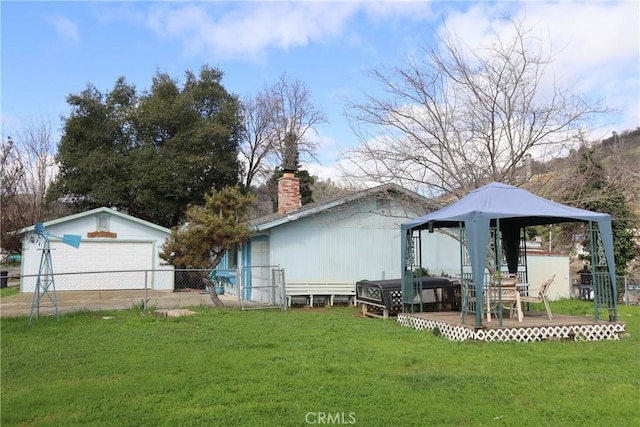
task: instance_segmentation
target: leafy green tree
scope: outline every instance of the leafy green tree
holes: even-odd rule
[[[226,252],[247,241],[250,236],[250,231],[246,223],[248,210],[253,200],[251,196],[244,193],[238,186],[224,188],[220,190],[212,189],[204,198],[204,205],[190,205],[186,212],[187,220],[184,225],[173,227],[170,235],[162,247],[160,257],[170,264],[180,268],[194,268],[212,270],[217,266]],[[217,306],[223,305],[216,293],[208,274],[204,274],[203,279],[207,284],[212,301]]]
[[[569,187],[564,197],[566,201],[570,200],[572,205],[583,209],[611,214],[612,220],[612,229],[614,244],[615,269],[618,276],[626,274],[627,264],[638,254],[639,249],[633,240],[633,230],[636,219],[617,181],[608,179],[607,171],[597,150],[593,148],[584,148],[577,166],[577,175],[573,181],[581,184]],[[588,233],[584,225],[580,234],[586,237],[582,243],[585,248],[589,248]],[[572,233],[577,234],[575,229],[571,229]],[[622,282],[617,291],[621,291]]]
[[[49,199],[63,198],[79,210],[106,205],[116,207],[141,218],[169,227],[180,222],[189,203],[200,203],[209,189],[238,184],[240,176],[240,167],[237,157],[241,128],[241,119],[238,100],[221,85],[222,71],[203,65],[198,76],[187,70],[183,87],[167,74],[158,72],[153,78],[151,88],[141,94],[121,76],[110,92],[103,94],[90,84],[80,93],[71,95],[66,99],[72,110],[64,122],[64,130],[58,150],[59,174],[49,193]]]

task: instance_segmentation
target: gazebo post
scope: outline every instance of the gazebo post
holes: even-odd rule
[[[468,299],[467,285],[464,281],[466,280],[464,276],[464,263],[465,259],[464,252],[464,243],[463,223],[459,221],[458,226],[458,236],[460,255],[460,303],[461,315],[462,323],[465,324],[466,310],[469,304]]]
[[[616,279],[615,276],[615,265],[610,265],[610,260],[606,253],[602,254],[600,251],[605,249],[599,247],[598,241],[602,238],[600,224],[598,223],[597,231],[593,225],[593,221],[589,221],[589,234],[591,258],[591,264],[592,286],[594,294],[594,317],[597,323],[599,319],[600,302],[607,304],[604,308],[608,311],[610,323],[618,320]],[[596,271],[598,267],[602,267],[605,265],[601,261],[604,256],[609,277],[609,287],[603,286],[603,280],[606,284],[602,271]]]

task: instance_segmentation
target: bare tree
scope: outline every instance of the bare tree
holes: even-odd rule
[[[7,233],[38,222],[45,220],[45,198],[47,189],[55,174],[54,146],[52,128],[50,122],[29,120],[24,122],[14,138],[9,136],[2,143],[2,147],[0,151],[1,170],[0,177],[0,236],[2,248],[17,252],[20,247],[19,237]]]
[[[569,145],[580,140],[593,115],[606,112],[600,105],[572,92],[572,88],[547,87],[545,72],[554,59],[553,53],[545,53],[542,39],[535,36],[519,22],[513,21],[514,36],[505,41],[494,34],[492,42],[480,48],[473,49],[459,40],[454,32],[445,31],[436,48],[422,47],[423,57],[408,58],[403,65],[383,70],[373,70],[368,73],[384,90],[383,96],[366,94],[363,102],[347,102],[346,115],[363,144],[343,152],[343,171],[370,182],[396,182],[427,195],[451,194],[460,197],[491,180],[520,185],[529,178],[526,166],[532,158],[541,159],[556,156]]]
[[[254,98],[246,97],[243,101],[242,105],[243,125],[244,126],[242,143],[240,145],[240,155],[245,165],[245,171],[244,188],[250,188],[253,183],[255,178],[266,178],[269,172],[268,158],[275,152],[277,137],[274,114],[277,106],[273,100],[264,93],[258,93]]]
[[[0,194],[6,197],[16,194],[18,191],[18,186],[24,175],[24,171],[17,151],[17,147],[11,136],[8,136],[1,141],[0,152]]]
[[[311,93],[306,84],[298,79],[292,80],[284,73],[280,78],[268,91],[269,97],[277,103],[278,107],[275,111],[277,138],[277,150],[276,154],[283,165],[286,152],[286,143],[288,135],[295,136],[298,153],[301,159],[306,158],[315,158],[317,149],[317,142],[310,138],[316,126],[327,122],[325,113],[312,102]]]
[[[12,251],[16,251],[19,247],[19,239],[7,233],[18,228],[23,224],[20,220],[20,210],[17,204],[18,192],[18,186],[24,175],[24,171],[17,152],[17,148],[13,139],[9,136],[2,138],[0,149],[0,249]]]
[[[20,158],[24,171],[24,176],[20,183],[19,190],[23,195],[27,205],[26,218],[29,225],[45,219],[45,199],[48,188],[55,176],[57,170],[55,159],[55,144],[53,140],[52,124],[47,121],[36,121],[31,119],[25,122],[17,136],[19,142]]]
[[[291,79],[284,73],[275,84],[266,87],[254,97],[246,97],[243,103],[244,130],[240,153],[245,165],[245,187],[249,188],[257,177],[265,178],[275,166],[284,165],[287,158],[297,157],[295,161],[315,159],[317,151],[317,143],[312,136],[317,125],[328,122],[324,112],[312,102],[310,90],[303,81]]]

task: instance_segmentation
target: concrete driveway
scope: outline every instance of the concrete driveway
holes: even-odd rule
[[[103,310],[115,310],[131,308],[135,306],[142,306],[145,296],[144,290],[115,290],[111,291],[64,291],[56,292],[59,313],[63,313],[84,310],[94,311]],[[179,308],[198,306],[213,306],[209,295],[201,290],[193,290],[180,292],[164,291],[147,291],[147,307],[160,309]],[[24,293],[0,298],[0,317],[30,316],[34,293]],[[40,305],[40,315],[43,316],[55,314],[55,309],[50,299],[45,296]],[[240,302],[237,295],[225,295],[219,296],[226,306],[239,306]],[[245,302],[244,307],[257,307],[260,305]]]

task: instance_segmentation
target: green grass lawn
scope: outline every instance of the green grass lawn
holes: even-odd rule
[[[52,317],[36,319],[30,328],[27,318],[1,319],[1,426],[59,426],[90,425],[116,426],[203,425],[238,426],[295,426],[338,423],[367,426],[520,425],[541,426],[640,426],[640,307],[620,307],[620,319],[626,322],[630,336],[616,342],[454,343],[430,333],[401,327],[393,320],[362,318],[354,308],[298,309],[286,312],[199,308],[196,316],[177,318],[156,317],[151,313],[137,310],[103,313],[80,313],[61,316],[59,324]],[[589,311],[591,304],[571,301],[552,305],[554,312]]]

